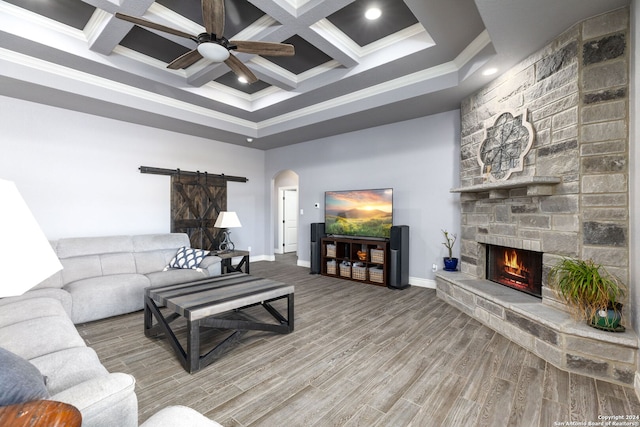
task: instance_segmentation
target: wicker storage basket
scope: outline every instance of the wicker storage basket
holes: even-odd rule
[[[335,260],[333,260],[327,262],[327,274],[336,275],[336,264]]]
[[[367,276],[367,267],[353,266],[352,269],[352,278],[358,280],[366,280]]]
[[[339,269],[340,267],[340,276],[343,277],[351,277],[351,266],[349,265],[340,264]]]
[[[332,244],[327,244],[326,247],[326,256],[329,257],[335,257],[336,255],[336,245]]]
[[[369,280],[373,282],[380,283],[384,283],[383,269],[379,268],[370,268],[369,271]]]
[[[371,256],[371,262],[376,263],[384,263],[384,250],[376,249],[372,249],[370,250]]]

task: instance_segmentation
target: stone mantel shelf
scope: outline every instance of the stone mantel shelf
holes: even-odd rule
[[[528,195],[549,195],[553,194],[553,186],[561,182],[561,178],[553,176],[524,176],[522,177],[516,177],[505,181],[491,182],[464,187],[452,188],[449,192],[456,193],[480,193],[489,192],[491,198],[504,198],[508,197],[508,190],[520,188],[526,188]]]

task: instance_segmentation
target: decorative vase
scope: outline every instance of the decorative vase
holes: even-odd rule
[[[457,269],[458,259],[456,258],[451,258],[445,257],[443,258],[444,264],[444,270],[447,271],[456,271]]]
[[[616,302],[616,308],[611,307],[606,310],[601,310],[596,313],[591,321],[590,325],[596,328],[605,330],[612,331],[624,330],[624,327],[620,326],[620,322],[622,317],[622,304]]]

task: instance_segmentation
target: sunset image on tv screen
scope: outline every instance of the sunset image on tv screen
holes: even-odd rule
[[[338,235],[368,237],[388,238],[393,221],[393,189],[376,189],[373,190],[335,191],[325,192],[325,230],[327,234]]]

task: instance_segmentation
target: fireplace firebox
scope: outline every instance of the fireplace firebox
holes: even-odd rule
[[[503,247],[495,245],[487,245],[487,250],[486,279],[500,284],[535,296],[541,298],[542,296],[542,253],[538,252],[520,249]]]

